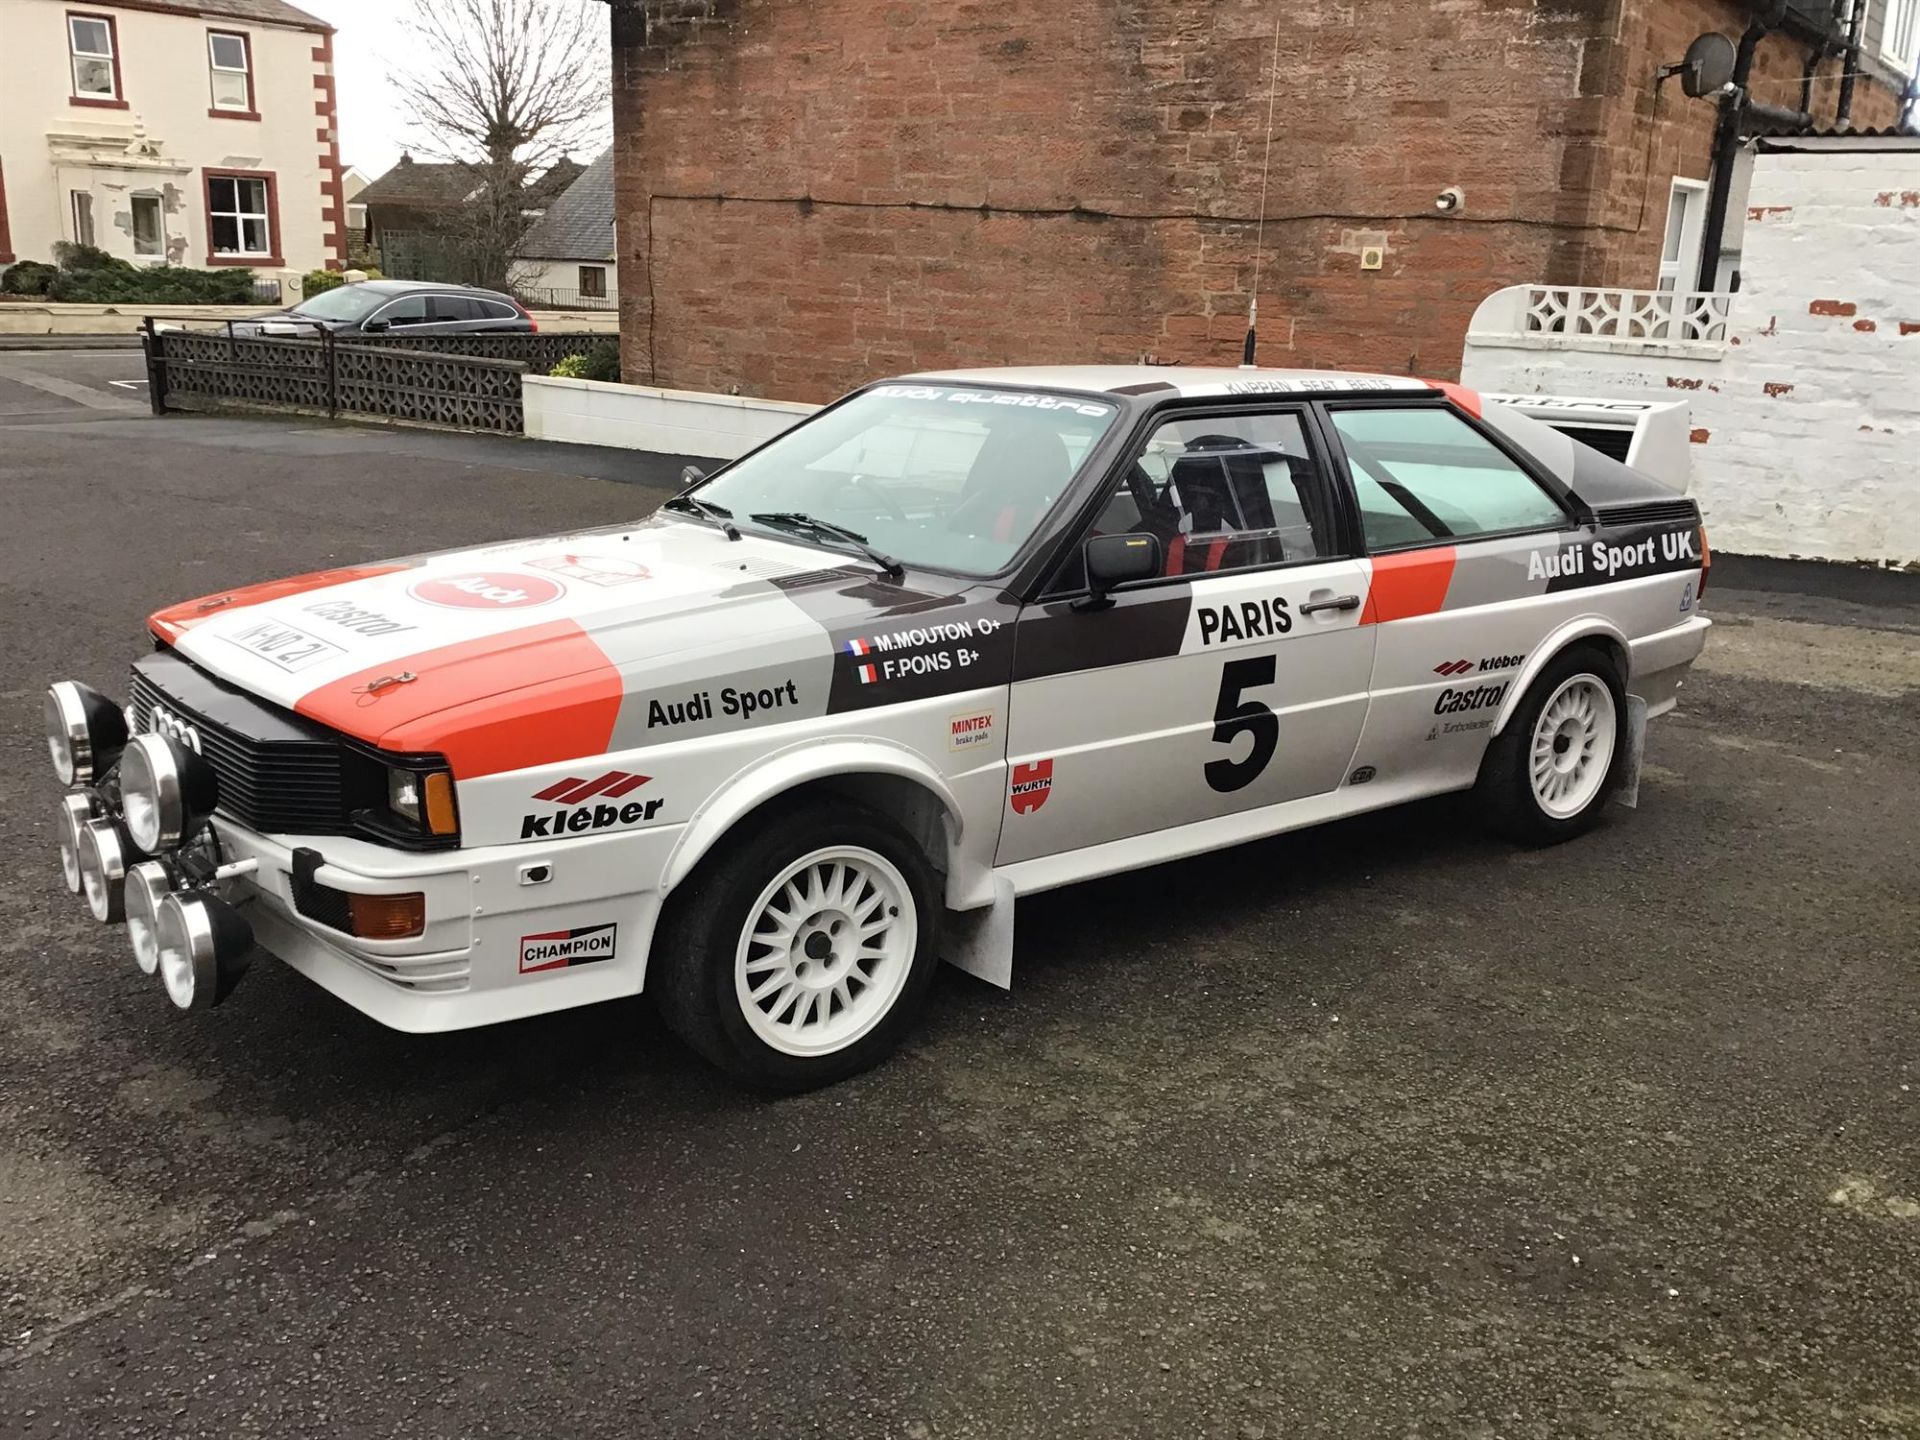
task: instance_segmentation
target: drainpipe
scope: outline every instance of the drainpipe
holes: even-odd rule
[[[1717,287],[1734,172],[1748,100],[1746,93],[1758,47],[1770,28],[1758,18],[1749,24],[1739,43],[1734,73],[1728,91],[1721,96],[1714,142],[1712,185],[1703,235],[1701,266],[1696,287],[1699,292],[1712,293]]]
[[[1844,70],[1837,105],[1836,124],[1839,128],[1850,125],[1857,76],[1862,56],[1864,26],[1869,0],[1854,0],[1845,53]]]

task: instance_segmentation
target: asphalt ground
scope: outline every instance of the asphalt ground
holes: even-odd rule
[[[1677,715],[1654,725],[1640,807],[1563,849],[1523,853],[1482,835],[1457,800],[1394,811],[1022,902],[1012,993],[943,971],[918,1034],[889,1066],[830,1091],[775,1103],[732,1090],[665,1035],[644,999],[437,1039],[390,1034],[268,960],[212,1015],[181,1017],[59,882],[38,705],[47,680],[71,675],[118,693],[152,607],[227,584],[406,551],[610,521],[651,508],[678,462],[410,432],[101,411],[74,402],[69,414],[0,421],[1,795],[22,850],[0,884],[0,1436],[177,1436],[1843,1436],[1920,1434],[1920,896],[1920,580],[1881,576],[1862,594],[1813,569],[1720,564],[1706,606],[1720,623]]]

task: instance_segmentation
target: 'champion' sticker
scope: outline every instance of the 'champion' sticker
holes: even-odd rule
[[[525,936],[520,939],[519,972],[524,974],[541,972],[612,959],[616,954],[617,924],[606,924]]]

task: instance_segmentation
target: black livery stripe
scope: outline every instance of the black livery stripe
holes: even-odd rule
[[[1537,549],[1529,556],[1529,580],[1545,579],[1547,594],[1630,581],[1656,575],[1702,569],[1704,549],[1701,526],[1695,521],[1678,524],[1633,525],[1605,528],[1565,544]]]
[[[1022,681],[1173,657],[1180,653],[1194,601],[1190,584],[1113,596],[1113,606],[1100,609],[1077,608],[1073,602],[1056,602],[1031,608],[1021,623],[1019,648],[1015,657],[1014,680]]]

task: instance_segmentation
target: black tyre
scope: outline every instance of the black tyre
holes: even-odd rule
[[[1627,706],[1623,680],[1613,659],[1598,646],[1577,643],[1553,658],[1526,692],[1505,730],[1488,746],[1475,791],[1492,827],[1522,844],[1541,846],[1565,842],[1594,827],[1620,778],[1627,748]]]
[[[706,860],[671,897],[655,939],[648,986],[667,1022],[691,1047],[737,1080],[756,1087],[790,1093],[829,1084],[868,1068],[893,1052],[918,1014],[935,965],[943,894],[936,873],[914,841],[891,818],[842,798],[817,798],[760,812]]]

